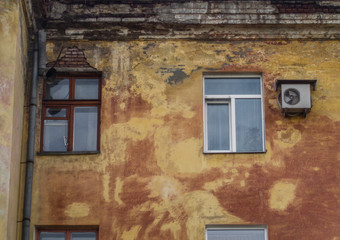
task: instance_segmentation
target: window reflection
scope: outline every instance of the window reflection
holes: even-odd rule
[[[63,232],[41,232],[40,235],[40,240],[65,240],[65,233]]]
[[[59,80],[58,78],[58,80],[51,82],[47,82],[46,85],[46,89],[45,98],[48,99],[60,99],[60,100],[69,98],[69,79],[63,79]]]
[[[71,240],[95,240],[96,238],[96,234],[93,232],[73,232],[71,236]]]
[[[75,82],[75,99],[98,99],[98,79],[76,79]]]
[[[260,79],[258,78],[244,78],[240,79],[236,78],[210,78],[205,81],[205,94],[210,95],[224,95],[228,94],[232,95],[243,94],[261,94],[261,88]]]
[[[260,152],[262,149],[262,141],[263,143],[262,134],[262,122],[261,103],[261,99],[236,99],[236,130],[237,136],[236,134],[237,150],[239,152]]]

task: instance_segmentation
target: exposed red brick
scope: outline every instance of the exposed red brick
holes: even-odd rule
[[[87,67],[93,68],[87,61],[87,60],[83,51],[83,50],[80,49],[74,46],[66,49],[65,55],[55,61],[50,62],[45,65],[48,67],[54,67],[52,66],[59,67],[66,67],[89,68]]]

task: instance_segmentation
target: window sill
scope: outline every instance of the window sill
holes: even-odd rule
[[[100,151],[82,151],[66,152],[54,152],[50,151],[52,152],[37,152],[37,155],[43,156],[48,155],[91,155],[100,154]]]
[[[257,152],[227,152],[227,151],[225,152],[221,151],[217,152],[209,151],[204,151],[203,154],[264,154],[268,151],[266,149],[265,151]]]

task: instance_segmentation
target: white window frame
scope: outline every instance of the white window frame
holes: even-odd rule
[[[223,230],[227,231],[230,230],[264,230],[264,240],[268,240],[268,229],[267,225],[207,225],[205,228],[205,240],[209,240],[208,237],[208,230]]]
[[[204,74],[203,77],[203,122],[204,130],[203,128],[204,136],[204,153],[248,153],[246,152],[237,152],[236,147],[236,116],[235,99],[261,99],[261,109],[262,131],[262,149],[259,153],[265,152],[265,137],[264,114],[263,83],[261,74],[251,73],[233,73],[231,74],[228,73],[224,74]],[[230,126],[230,150],[208,150],[208,134],[207,128],[208,124],[207,111],[207,104],[212,103],[225,103],[229,102],[230,104],[229,110]],[[205,95],[205,81],[210,78],[260,78],[260,94],[244,95]]]

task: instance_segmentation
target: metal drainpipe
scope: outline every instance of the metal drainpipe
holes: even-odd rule
[[[37,98],[38,69],[38,40],[39,42],[38,36],[38,32],[35,36],[34,42],[33,65],[32,77],[31,88],[31,95],[29,109],[29,127],[27,148],[26,167],[25,185],[24,198],[23,221],[22,222],[22,240],[30,240],[30,224],[31,210],[32,190],[33,174],[33,170],[35,146],[35,136],[36,120]]]

